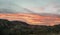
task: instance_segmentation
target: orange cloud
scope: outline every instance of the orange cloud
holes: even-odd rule
[[[25,14],[19,13],[21,14],[0,14],[0,18],[2,19],[15,20],[23,21],[29,23],[27,24],[38,25],[51,25],[52,26],[56,24],[60,23],[60,18],[56,16],[42,16],[35,14]]]

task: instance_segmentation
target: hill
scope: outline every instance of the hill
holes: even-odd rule
[[[11,21],[4,19],[0,19],[0,34],[3,35],[59,35],[60,33],[60,25],[49,26],[43,25],[30,25],[25,22],[21,21]]]

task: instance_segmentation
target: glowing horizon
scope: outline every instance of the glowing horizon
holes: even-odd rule
[[[0,19],[4,19],[11,20],[15,20],[27,22],[28,24],[37,25],[47,25],[50,26],[48,25],[52,26],[56,24],[59,24],[60,22],[60,18],[56,16],[42,16],[35,14],[25,14],[19,13],[21,14],[0,14]]]
[[[20,20],[24,19],[22,20],[25,21],[29,23],[31,22],[33,25],[34,23],[37,24],[38,22],[38,26],[40,23],[41,25],[44,24],[46,25],[46,22],[49,26],[49,24],[54,25],[55,23],[59,24],[60,22],[60,18],[56,16],[57,17],[53,16],[55,15],[51,16],[47,14],[51,14],[52,15],[53,14],[60,15],[60,0],[0,0],[0,11],[1,15],[0,13],[0,19],[4,19],[5,18],[9,20],[15,20],[13,19]],[[41,14],[44,15],[41,13],[46,13],[48,16],[41,16]],[[16,13],[20,13],[20,17],[19,15],[18,17],[19,14]],[[21,13],[26,13],[24,14]],[[10,14],[9,15],[9,13],[10,13]],[[38,14],[38,15],[37,16],[37,14]],[[24,16],[21,16],[22,15]],[[18,18],[19,16],[19,19]],[[34,18],[34,19],[33,20],[33,18]],[[47,20],[46,21],[46,19],[47,19]],[[52,20],[53,20],[53,21],[52,22]],[[41,23],[41,21],[42,21],[42,22]]]

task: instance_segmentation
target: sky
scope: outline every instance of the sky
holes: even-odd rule
[[[44,13],[57,14],[59,14],[60,16],[60,0],[0,0],[0,13],[38,13],[36,14]]]
[[[43,14],[46,13],[46,14],[59,14],[60,15],[60,0],[0,0],[0,13],[3,13],[3,16],[1,17],[0,18],[7,18],[9,15],[8,16],[4,16],[4,13],[36,13],[36,14]],[[47,20],[47,23],[52,19],[53,20],[52,22],[55,21],[54,19],[55,17],[52,18],[51,19],[48,18],[46,18],[46,20],[44,19],[46,16],[42,18],[41,18],[41,16],[39,15],[37,16],[35,15],[35,16],[33,16],[31,15],[31,17],[29,17],[29,19],[28,18],[24,20],[29,20],[30,21],[30,18],[32,19],[34,19],[34,17],[35,17],[35,19],[39,20],[42,19],[46,21]],[[58,20],[58,18],[57,19],[56,22],[58,22],[59,23],[60,20]],[[22,17],[16,17],[20,20],[19,18],[22,18]],[[13,18],[14,19],[15,17],[14,18],[13,17],[9,17],[9,18]],[[25,15],[26,16],[29,14]],[[2,15],[0,14],[0,16]],[[32,16],[33,18],[31,18]],[[52,23],[53,26],[53,23]],[[15,15],[15,16],[17,16]],[[39,17],[39,19],[38,18]],[[23,14],[22,14],[23,15]],[[13,15],[14,16],[14,15]],[[25,18],[25,17],[24,17]],[[60,19],[60,18],[59,19]],[[42,21],[42,20],[41,20]],[[48,20],[49,20],[49,21]],[[58,20],[58,21],[57,20]]]

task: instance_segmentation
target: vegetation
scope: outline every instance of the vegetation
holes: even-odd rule
[[[24,22],[20,21],[9,21],[5,19],[0,19],[0,35],[60,35],[60,25],[49,26],[45,26],[43,25],[44,26],[40,25],[30,25]]]

